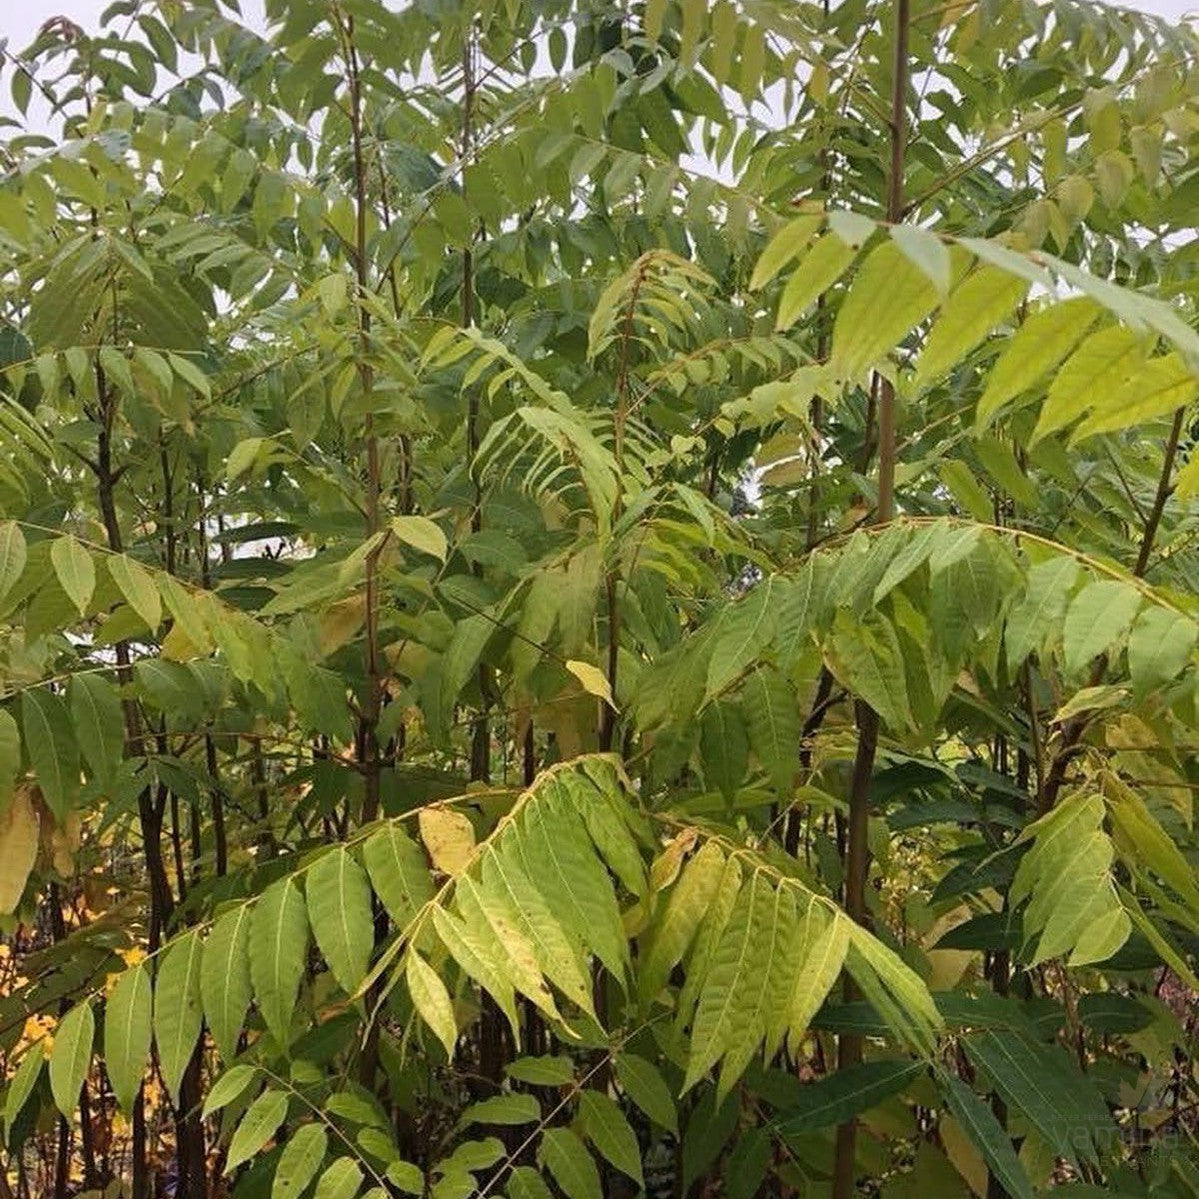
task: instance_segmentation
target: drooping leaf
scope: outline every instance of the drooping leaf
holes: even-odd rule
[[[308,940],[308,925],[304,902],[299,889],[291,878],[284,878],[273,884],[265,891],[254,906],[249,929],[249,963],[254,995],[267,1027],[279,1045],[285,1048],[290,1044],[292,1026],[300,983],[305,971]]]
[[[114,1095],[126,1113],[131,1113],[149,1059],[153,1029],[151,979],[144,964],[137,964],[123,973],[106,999],[104,1027],[104,1063]]]
[[[599,1172],[593,1159],[578,1136],[568,1128],[550,1128],[544,1133],[539,1148],[539,1159],[569,1199],[603,1199],[603,1195]]]
[[[203,1020],[200,979],[203,946],[198,932],[190,931],[170,944],[164,955],[155,982],[154,1009],[154,1030],[161,1072],[169,1092],[177,1103],[182,1080],[201,1032]]]
[[[315,1176],[325,1156],[328,1145],[328,1135],[323,1125],[316,1121],[302,1126],[294,1132],[288,1140],[276,1166],[270,1199],[297,1199]]]
[[[367,971],[374,942],[374,931],[370,889],[364,872],[344,846],[338,846],[318,859],[307,872],[305,888],[309,921],[317,944],[338,983],[347,994],[354,994]]]
[[[90,553],[72,536],[68,535],[54,539],[49,555],[57,578],[63,590],[82,615],[86,612],[95,588],[95,569]]]
[[[246,905],[239,905],[218,918],[205,943],[200,983],[204,1014],[217,1049],[226,1062],[235,1057],[238,1040],[253,993],[250,971],[250,935],[251,909]]]
[[[39,846],[40,820],[26,788],[20,788],[13,793],[6,804],[0,801],[0,915],[8,915],[17,908],[36,860]]]
[[[52,1094],[58,1110],[68,1119],[72,1118],[79,1103],[81,1088],[89,1068],[95,1032],[94,1015],[89,1001],[85,999],[70,1010],[63,1018],[56,1030],[49,1063],[49,1076]]]
[[[949,1109],[983,1155],[991,1172],[1012,1199],[1034,1199],[1032,1185],[1008,1135],[1000,1124],[989,1106],[984,1102],[961,1080],[953,1076],[947,1076],[941,1081]]]
[[[242,1117],[231,1139],[223,1172],[230,1174],[240,1165],[255,1156],[275,1134],[287,1115],[288,1101],[286,1093],[280,1090],[268,1089],[256,1098]]]

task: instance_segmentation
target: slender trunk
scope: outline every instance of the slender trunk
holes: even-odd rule
[[[860,924],[867,924],[866,885],[869,866],[868,835],[870,788],[879,737],[879,715],[866,703],[859,701],[857,708],[858,740],[850,788],[845,867],[845,907],[848,915]],[[895,0],[895,20],[890,139],[890,167],[887,208],[888,220],[896,222],[902,213],[908,71],[909,0]],[[874,523],[887,524],[894,517],[894,485],[896,452],[895,397],[891,381],[880,377],[877,389],[878,457],[878,499]],[[851,1119],[837,1126],[832,1189],[833,1199],[852,1199],[856,1168],[857,1120]],[[842,1034],[838,1044],[838,1069],[844,1069],[863,1061],[863,1039],[860,1034]],[[847,975],[844,985],[845,1002],[857,1000],[859,991]]]
[[[158,949],[174,908],[174,898],[163,854],[162,841],[165,794],[155,794],[148,785],[138,795],[138,814],[150,891],[148,948],[151,953]],[[115,488],[118,477],[112,458],[112,432],[115,420],[115,401],[109,391],[102,368],[97,363],[96,372],[100,411],[95,468],[98,504],[109,550],[115,553],[123,553],[123,540],[115,499]],[[132,1187],[133,1199],[149,1199],[151,1184],[146,1157],[144,1093],[139,1091],[133,1115],[133,1136]],[[137,700],[128,697],[122,703],[128,751],[133,757],[141,756],[145,750],[145,732]],[[132,680],[129,642],[120,640],[114,647],[117,681],[126,688]],[[200,1179],[201,1188],[196,1194],[203,1195],[204,1164],[202,1158],[191,1172]],[[168,549],[168,556],[173,562],[173,542]],[[186,1154],[186,1146],[180,1145],[180,1155]]]

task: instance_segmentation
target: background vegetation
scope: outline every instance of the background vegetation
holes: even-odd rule
[[[245,25],[233,0],[117,0],[99,33],[56,19],[28,49],[1,51],[15,112],[0,145],[0,1039],[0,1196],[430,1196],[979,1196],[1199,1196],[1195,1049],[1199,897],[1195,824],[1198,467],[1189,416],[1199,391],[1194,216],[1199,199],[1199,44],[1189,29],[1077,0],[503,2],[268,0],[265,27]]]

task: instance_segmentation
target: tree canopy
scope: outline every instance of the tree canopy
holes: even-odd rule
[[[229,0],[116,0],[95,31],[56,17],[26,49],[0,44],[12,113],[0,136],[0,1178],[0,1198],[273,1199],[944,1196],[1199,1197],[1199,854],[1192,799],[1199,783],[1196,240],[1199,183],[1199,41],[1191,27],[1084,0],[699,0],[267,1],[261,22]]]

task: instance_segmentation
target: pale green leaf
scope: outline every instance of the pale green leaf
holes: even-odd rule
[[[0,603],[6,597],[23,573],[27,559],[26,542],[20,527],[14,520],[0,521]]]
[[[307,872],[305,887],[309,920],[317,944],[338,983],[347,994],[354,994],[367,971],[374,943],[374,930],[370,888],[363,870],[344,846],[338,846],[318,859]]]
[[[229,1062],[236,1054],[238,1041],[252,996],[249,957],[251,910],[248,905],[239,905],[218,918],[212,928],[205,944],[201,977],[201,992],[204,1012],[212,1037],[222,1058]]]
[[[200,983],[202,952],[202,945],[198,932],[190,931],[171,943],[164,954],[155,983],[154,1006],[154,1030],[163,1080],[173,1099],[178,1102],[179,1088],[201,1032],[203,1020]]]
[[[84,759],[100,781],[109,779],[124,756],[124,722],[120,702],[115,688],[101,675],[81,672],[71,679],[68,690],[69,703],[77,740]]]
[[[412,515],[401,515],[392,518],[390,528],[394,536],[403,543],[444,562],[448,552],[448,544],[445,534],[435,522],[424,516]]]
[[[1101,309],[1094,301],[1085,297],[1078,297],[1058,303],[1050,303],[1027,319],[1008,343],[989,375],[986,388],[978,404],[977,421],[982,426],[1001,408],[1037,383],[1069,354],[1099,317]]]
[[[54,539],[50,551],[50,558],[57,578],[63,590],[82,616],[86,611],[95,589],[95,568],[90,554],[75,537],[67,535]]]
[[[857,255],[857,248],[846,244],[840,237],[830,233],[819,238],[802,258],[783,289],[776,320],[776,330],[783,331],[790,328],[809,306],[838,281]]]
[[[268,1029],[282,1048],[289,1046],[300,983],[305,971],[308,941],[308,925],[303,898],[292,878],[284,878],[271,885],[255,904],[250,924],[249,943],[250,974],[257,1003]]]
[[[1080,676],[1087,670],[1094,659],[1108,650],[1116,640],[1124,635],[1131,625],[1141,605],[1141,594],[1133,585],[1116,580],[1100,580],[1087,585],[1072,599],[1065,616],[1062,633],[1063,658],[1066,671],[1073,676]]]
[[[451,999],[442,980],[415,949],[409,949],[406,959],[405,976],[414,1007],[444,1046],[448,1057],[452,1058],[458,1035]]]

